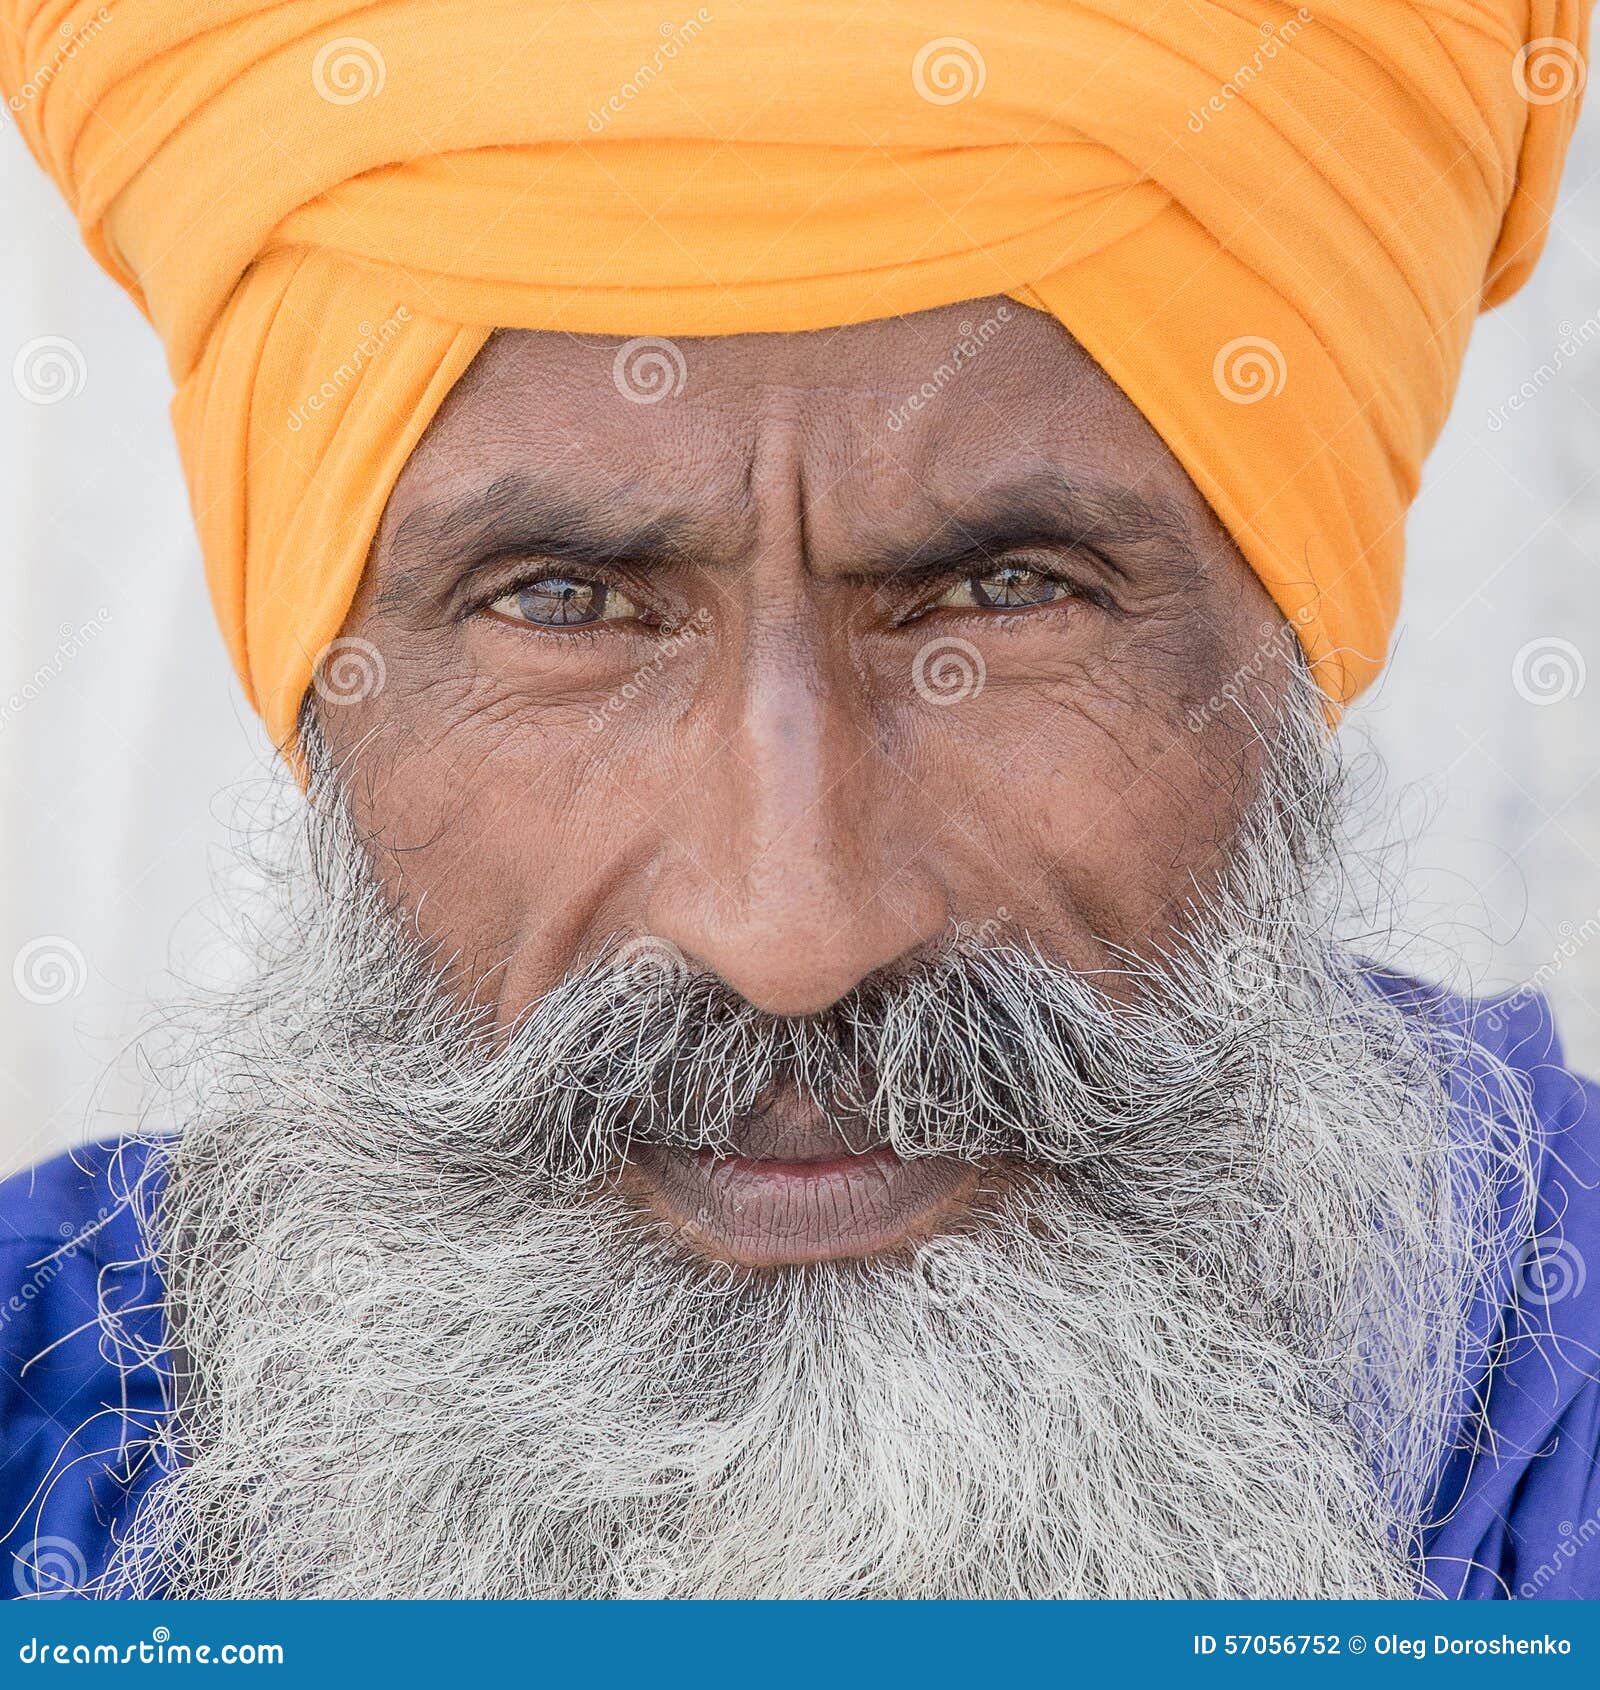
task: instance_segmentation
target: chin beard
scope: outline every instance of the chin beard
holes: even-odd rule
[[[164,1468],[96,1593],[220,1597],[1399,1597],[1418,1593],[1420,1536],[1474,1349],[1468,1313],[1520,1227],[1499,1208],[1525,1182],[1529,1131],[1450,1104],[1444,1079],[1458,1053],[1444,1030],[1393,1005],[1327,936],[1338,780],[1313,694],[1280,725],[1274,774],[1241,832],[1229,873],[1164,951],[1095,980],[1053,963],[1021,936],[954,934],[937,955],[805,1022],[766,1017],[692,971],[638,966],[639,946],[590,961],[500,1039],[443,991],[436,965],[382,901],[309,718],[310,804],[292,800],[253,921],[258,965],[250,983],[189,1014],[183,1134],[155,1150],[144,1222],[169,1292],[174,1406],[147,1453]],[[707,1262],[641,1214],[607,1177],[631,1143],[717,1147],[766,1087],[797,1084],[905,1155],[954,1154],[1009,1173],[958,1230],[880,1258],[759,1270]]]

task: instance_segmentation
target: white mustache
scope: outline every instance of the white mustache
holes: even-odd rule
[[[729,1154],[774,1095],[789,1089],[853,1149],[891,1148],[902,1156],[1007,1157],[1064,1167],[1159,1139],[1173,1113],[1236,1108],[1248,1056],[1248,1024],[1240,1024],[1236,1052],[1211,1047],[1197,1064],[1188,1022],[1200,1001],[1226,990],[1196,957],[1145,1002],[1125,1002],[1021,940],[978,947],[953,940],[928,960],[861,987],[821,1016],[782,1019],[757,1010],[712,975],[635,966],[628,946],[598,957],[545,995],[496,1051],[475,1052],[471,1073],[389,1062],[361,1103],[370,1106],[389,1087],[414,1110],[421,1095],[469,1146],[475,1166],[492,1154],[511,1172],[578,1184],[596,1176],[634,1144]]]

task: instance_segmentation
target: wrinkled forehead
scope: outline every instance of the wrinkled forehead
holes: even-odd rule
[[[893,548],[999,503],[1025,518],[1028,502],[1077,506],[1085,526],[1141,530],[1171,549],[1232,549],[1225,532],[1170,451],[1132,403],[1054,319],[1006,298],[988,298],[904,317],[804,333],[624,339],[519,331],[493,335],[420,441],[391,496],[379,543],[426,541],[429,508],[532,476],[542,502],[658,513],[663,551],[676,535],[708,562],[719,547],[742,552],[772,523],[806,523],[808,549],[820,555]]]

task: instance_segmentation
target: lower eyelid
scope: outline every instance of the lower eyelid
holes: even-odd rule
[[[484,607],[487,620],[493,625],[503,628],[519,637],[533,636],[570,645],[576,641],[589,641],[597,638],[601,623],[543,624],[515,618],[494,611],[489,607]]]

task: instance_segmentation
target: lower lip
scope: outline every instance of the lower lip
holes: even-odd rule
[[[972,1164],[945,1157],[903,1159],[887,1149],[810,1161],[762,1159],[647,1147],[636,1150],[628,1165],[625,1183],[702,1254],[752,1267],[823,1261],[885,1253],[928,1235],[965,1210],[975,1196],[981,1173]]]

